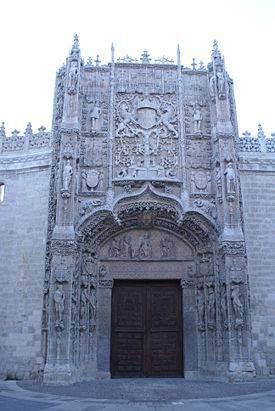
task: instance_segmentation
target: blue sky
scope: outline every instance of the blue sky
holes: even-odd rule
[[[227,69],[235,84],[235,91],[240,131],[247,129],[255,133],[260,121],[268,134],[275,129],[275,53],[274,49],[275,31],[275,0],[208,0],[187,1],[183,0],[141,0],[137,1],[123,0],[104,1],[84,0],[73,1],[9,0],[1,3],[1,23],[0,27],[2,62],[0,66],[1,86],[0,113],[0,121],[5,121],[8,130],[16,128],[23,131],[27,122],[31,121],[35,129],[42,124],[50,128],[51,122],[53,91],[55,72],[65,59],[72,42],[73,32],[79,33],[83,57],[94,56],[98,53],[103,61],[109,61],[111,41],[115,43],[117,57],[127,54],[139,57],[143,49],[147,48],[154,57],[164,55],[175,57],[177,43],[181,45],[183,65],[190,65],[193,57],[209,62],[213,39],[218,39],[225,57]]]

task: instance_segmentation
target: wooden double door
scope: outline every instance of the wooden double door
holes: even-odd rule
[[[183,377],[182,341],[182,315],[181,290],[179,282],[175,281],[115,281],[112,296],[112,322],[111,345],[111,377]]]

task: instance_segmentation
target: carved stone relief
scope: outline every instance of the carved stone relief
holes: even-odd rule
[[[70,159],[64,160],[62,177],[63,185],[61,191],[62,198],[63,197],[70,197],[71,194],[70,189],[71,179],[72,181],[73,170],[71,164]]]
[[[194,193],[201,194],[210,194],[211,192],[211,173],[204,170],[200,170],[198,169],[196,170],[191,172],[191,193],[196,194]]]
[[[136,94],[132,95],[118,94],[116,104],[115,129],[114,164],[114,179],[138,179],[142,180],[155,179],[176,179],[179,175],[179,146],[178,139],[176,103],[174,95],[141,95]]]
[[[235,281],[231,283],[231,297],[232,305],[235,321],[235,327],[237,330],[243,327],[244,323],[244,308],[242,300],[242,291],[241,293],[242,282],[240,281]]]
[[[56,328],[60,329],[61,331],[64,327],[63,318],[64,309],[65,295],[64,293],[62,284],[57,284],[56,289],[54,293],[53,300],[54,298],[55,317],[56,319],[55,324]]]
[[[197,303],[198,321],[198,329],[201,331],[205,331],[205,297],[204,288],[203,286],[199,286],[197,289]]]
[[[71,60],[68,76],[67,90],[68,94],[76,94],[77,90],[78,80],[78,61],[74,60],[72,62]]]
[[[84,170],[81,172],[82,182],[82,192],[85,193],[89,193],[97,191],[101,190],[100,189],[101,175],[100,171],[88,169],[90,170]]]
[[[185,131],[187,135],[197,135],[201,136],[205,135],[209,136],[211,133],[210,115],[209,108],[204,100],[199,101],[191,102],[186,103],[184,107],[185,119],[184,118],[185,126]]]
[[[211,284],[207,284],[207,324],[209,329],[212,330],[215,328],[216,324],[216,305],[215,290],[214,285],[210,283]]]
[[[99,167],[103,166],[103,161],[105,153],[105,148],[106,142],[100,138],[87,139],[85,140],[84,153],[83,159],[84,163],[84,166],[95,167]]]
[[[187,259],[192,259],[192,251],[187,247],[178,246],[177,242],[178,240],[169,234],[162,234],[161,232],[154,230],[136,230],[128,233],[121,234],[112,238],[102,249],[101,253],[104,258],[111,259],[141,260],[160,259],[177,259],[182,260]]]
[[[209,141],[201,140],[187,140],[186,143],[187,163],[189,167],[196,168],[210,169],[211,167],[211,145]]]
[[[226,167],[224,173],[225,179],[226,197],[228,201],[234,201],[236,193],[236,173],[235,175],[234,167],[232,162],[229,162]]]

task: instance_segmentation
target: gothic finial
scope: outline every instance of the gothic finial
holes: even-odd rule
[[[221,59],[221,54],[219,49],[218,42],[219,41],[215,40],[213,41],[213,45],[212,54],[213,58],[217,58]]]
[[[261,124],[258,124],[258,134],[257,134],[259,139],[264,139],[266,138],[263,128]]]
[[[100,60],[99,55],[97,55],[96,58],[95,62],[96,66],[96,67],[100,66],[101,61]]]
[[[195,58],[192,59],[192,64],[191,65],[193,70],[197,70],[196,69],[197,64]]]
[[[25,134],[26,135],[32,134],[32,126],[30,122],[28,122],[26,127]]]
[[[86,67],[92,67],[93,65],[92,57],[88,57],[86,64]]]
[[[144,50],[142,54],[140,59],[143,65],[144,64],[149,64],[151,60],[150,56],[147,50]]]
[[[79,39],[78,34],[74,34],[74,38],[73,45],[71,51],[71,56],[76,57],[78,57],[80,53],[79,43]]]
[[[112,64],[114,64],[115,56],[115,50],[113,42],[111,45],[111,60]]]
[[[0,136],[3,136],[4,138],[5,134],[5,123],[3,122],[1,123],[0,132]]]
[[[205,70],[205,67],[203,61],[200,61],[199,64],[199,69],[201,70]]]

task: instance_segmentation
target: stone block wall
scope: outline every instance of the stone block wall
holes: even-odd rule
[[[35,373],[41,362],[41,321],[43,297],[43,285],[45,269],[45,250],[47,234],[48,202],[51,153],[49,149],[40,150],[18,154],[14,152],[8,155],[0,155],[0,183],[5,183],[5,195],[4,200],[0,205],[0,323],[0,377],[29,377],[31,372]]]
[[[258,375],[271,374],[275,374],[275,245],[275,161],[274,154],[257,153],[257,155],[251,153],[247,154],[243,154],[240,165],[241,173],[241,182],[243,202],[245,237],[247,246],[248,266],[251,296],[252,340],[253,357]]]

